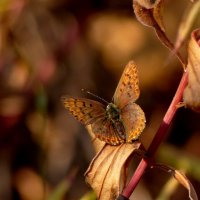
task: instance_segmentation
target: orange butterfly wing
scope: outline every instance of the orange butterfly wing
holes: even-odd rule
[[[139,137],[145,126],[146,118],[145,120],[145,115],[143,111],[140,107],[140,106],[135,103],[134,102],[138,99],[140,92],[139,87],[138,74],[137,70],[136,65],[133,61],[130,61],[126,66],[120,80],[114,95],[114,103],[120,108],[121,112],[120,117],[125,129],[126,137],[126,141],[128,142],[132,142],[130,141],[135,140]]]
[[[138,138],[145,127],[145,121],[146,123],[145,115],[143,111],[140,107],[140,106],[133,102],[129,102],[121,111],[121,120],[124,126],[126,134],[126,140],[127,142],[131,142],[134,140],[138,139]]]
[[[121,109],[131,101],[135,101],[138,99],[140,92],[139,88],[139,84],[136,65],[133,61],[130,61],[126,66],[119,82],[113,97],[114,99],[114,103]]]
[[[63,98],[61,99],[66,109],[79,121],[85,125],[88,125],[93,123],[94,121],[103,116],[104,118],[105,114],[105,106],[99,102],[93,100],[82,98],[65,97],[61,97]]]

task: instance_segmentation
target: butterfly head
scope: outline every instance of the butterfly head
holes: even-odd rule
[[[113,103],[109,103],[106,108],[106,114],[109,119],[114,120],[119,120],[120,118],[120,111],[118,107],[114,104]]]

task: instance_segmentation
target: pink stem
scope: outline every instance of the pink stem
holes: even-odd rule
[[[167,134],[167,131],[177,110],[177,106],[182,100],[183,92],[187,84],[188,78],[188,74],[186,71],[183,75],[181,80],[174,97],[167,111],[159,128],[147,151],[147,157],[142,159],[139,164],[136,170],[129,183],[123,191],[122,196],[129,198],[132,193],[142,177],[146,169],[151,163],[153,159],[154,155],[162,141],[163,141]]]

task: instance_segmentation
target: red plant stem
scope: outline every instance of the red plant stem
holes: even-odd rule
[[[183,75],[176,92],[172,101],[167,111],[159,128],[147,151],[147,157],[142,159],[139,164],[136,170],[129,183],[123,191],[122,196],[129,198],[132,193],[142,177],[146,169],[151,163],[153,159],[155,153],[161,143],[164,139],[167,134],[167,131],[174,116],[176,112],[178,107],[177,106],[182,100],[183,92],[187,84],[188,78],[188,74],[186,71]]]

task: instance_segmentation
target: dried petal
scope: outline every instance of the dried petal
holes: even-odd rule
[[[187,67],[188,73],[188,84],[184,92],[183,98],[186,105],[195,111],[200,112],[200,47],[199,43],[200,37],[200,29],[196,29],[198,30],[193,31],[191,35],[191,37],[188,48],[188,63]]]
[[[155,20],[152,15],[152,9],[148,9],[143,6],[137,1],[133,1],[133,6],[134,12],[136,16],[136,17],[140,23],[145,24],[143,25],[149,26],[154,28],[158,25],[157,24]]]
[[[133,8],[137,19],[143,24],[150,27],[154,28],[158,37],[163,44],[176,55],[179,60],[185,69],[185,63],[182,57],[179,52],[174,51],[175,48],[174,47],[173,43],[169,40],[167,36],[166,36],[161,13],[163,5],[164,0],[157,0],[154,4],[152,8],[147,8],[142,5],[141,5],[139,0],[133,0]]]
[[[165,30],[163,22],[162,12],[163,8],[163,4],[164,0],[158,0],[158,2],[157,0],[153,10],[153,14],[154,18],[159,26],[164,33],[165,31]]]
[[[182,20],[178,30],[177,37],[175,44],[175,51],[177,51],[179,49],[186,38],[191,27],[192,26],[195,19],[199,15],[200,7],[200,1],[196,1],[198,2],[194,2],[194,4],[192,4],[192,6],[189,11],[189,13],[187,12],[184,17],[183,20]]]
[[[198,198],[193,186],[191,183],[184,174],[177,170],[174,171],[174,176],[176,180],[188,190],[189,194],[189,198],[192,200],[198,200]]]
[[[161,29],[163,32],[165,31],[162,18],[162,12],[163,4],[164,0],[157,0],[153,5],[151,2],[151,6],[146,5],[143,1],[135,0],[133,0],[133,8],[136,16],[138,20],[139,21],[145,25],[148,26],[155,28],[157,31],[157,29]],[[150,5],[150,2],[149,3]]]
[[[108,200],[112,200],[116,199],[119,194],[119,193],[122,188],[120,188],[121,173],[124,168],[124,165],[127,160],[132,154],[134,152],[139,149],[141,143],[137,142],[136,142],[132,144],[128,143],[125,143],[118,146],[115,146],[105,145],[94,158],[85,174],[86,176],[86,180],[91,186],[94,190],[99,200],[105,199]]]
[[[143,7],[147,9],[153,8],[155,3],[156,2],[152,2],[151,0],[133,0]]]
[[[157,164],[151,167],[154,168],[158,168],[166,172],[171,174],[180,184],[188,190],[190,200],[198,200],[198,198],[193,186],[186,176],[183,173],[168,166]]]

